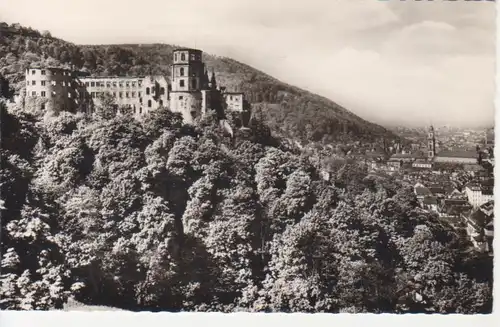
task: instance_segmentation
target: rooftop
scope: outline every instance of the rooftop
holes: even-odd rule
[[[202,52],[202,50],[192,48],[182,47],[181,48],[177,48],[173,50],[173,52],[182,51],[187,51],[198,52]]]
[[[417,196],[431,196],[432,194],[432,193],[428,188],[424,187],[415,187],[415,192]]]
[[[477,158],[477,156],[478,156],[476,151],[465,151],[461,150],[457,151],[450,151],[444,150],[446,151],[442,151],[437,154],[437,157],[441,157],[460,158]]]
[[[429,196],[424,198],[423,203],[429,205],[437,205],[437,200],[436,198],[432,196]]]

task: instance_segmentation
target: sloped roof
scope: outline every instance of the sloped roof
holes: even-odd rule
[[[428,188],[424,187],[415,187],[415,192],[417,196],[431,196],[432,194],[432,193]]]
[[[444,150],[446,151],[442,151],[437,154],[437,157],[443,157],[462,158],[477,158],[478,156],[477,152],[475,151],[466,151],[460,150],[456,151],[452,151]]]
[[[423,201],[424,204],[431,205],[437,205],[437,199],[435,197],[431,196],[427,197],[425,197]]]
[[[442,187],[429,187],[429,190],[434,194],[445,194],[445,189]]]
[[[479,209],[474,210],[470,216],[469,219],[473,221],[477,226],[481,227],[485,227],[493,218],[493,214],[492,210],[491,212],[481,210],[481,208],[477,208]]]

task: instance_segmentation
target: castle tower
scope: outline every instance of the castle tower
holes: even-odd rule
[[[206,88],[205,75],[205,67],[202,61],[202,51],[194,49],[182,48],[173,51],[173,63],[171,67],[171,84],[170,109],[175,112],[181,112],[186,123],[192,123],[194,119],[201,114],[203,105],[203,97],[201,91]]]
[[[436,147],[435,134],[433,126],[431,125],[429,129],[428,136],[428,158],[431,159],[435,157],[436,153]]]

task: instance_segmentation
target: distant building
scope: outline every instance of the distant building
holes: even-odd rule
[[[465,186],[465,193],[467,197],[470,204],[475,208],[476,208],[494,199],[493,190],[492,186],[486,186],[472,183]]]
[[[418,200],[424,200],[424,198],[433,196],[432,192],[426,187],[423,185],[419,183],[417,183],[414,187],[414,192]]]
[[[100,105],[101,100],[101,96],[107,93],[113,97],[114,101],[118,107],[129,107],[135,115],[140,115],[168,104],[169,97],[168,90],[168,80],[163,76],[129,77],[88,77],[82,77],[79,79],[82,84],[86,96],[91,99],[95,105]]]
[[[435,212],[439,211],[438,210],[438,202],[436,197],[432,196],[425,196],[422,201],[422,208],[428,210]]]
[[[417,159],[412,163],[412,167],[414,168],[431,169],[432,169],[433,165],[431,161],[429,161],[426,159]]]
[[[224,87],[218,87],[214,71],[210,79],[202,59],[202,50],[181,48],[173,51],[173,57],[170,80],[166,76],[120,77],[98,77],[72,70],[52,67],[31,67],[26,70],[26,92],[25,99],[34,104],[37,109],[44,110],[57,101],[67,111],[84,111],[91,113],[94,106],[100,104],[101,96],[108,94],[113,97],[117,108],[128,107],[137,117],[164,106],[168,106],[171,111],[181,113],[185,122],[192,123],[196,118],[205,114],[208,109],[217,110],[220,118],[224,117],[224,112],[228,110],[242,113],[246,110],[244,94],[226,92]]]
[[[439,163],[444,163],[465,164],[476,164],[478,161],[478,155],[476,151],[442,151],[437,154],[434,158],[434,162]]]
[[[429,129],[428,136],[428,150],[427,157],[431,160],[433,159],[436,153],[436,143],[434,127],[431,125]]]
[[[483,252],[491,252],[493,249],[494,228],[493,223],[494,211],[493,213],[494,203],[492,200],[467,213],[461,215],[463,220],[467,227],[466,229],[472,243],[477,250]]]

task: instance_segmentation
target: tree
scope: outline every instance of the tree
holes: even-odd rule
[[[116,104],[113,96],[109,93],[102,93],[99,98],[99,103],[96,107],[95,114],[98,119],[104,120],[108,120],[113,118],[116,116],[117,110],[118,108]]]
[[[13,90],[11,88],[8,80],[0,73],[0,99],[5,98],[5,99],[9,99],[11,98],[13,94]]]

